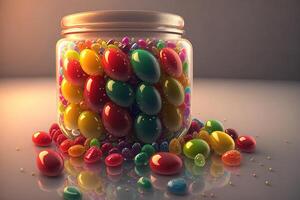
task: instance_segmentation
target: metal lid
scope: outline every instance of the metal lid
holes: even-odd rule
[[[178,15],[167,13],[158,12],[152,11],[139,11],[117,10],[108,10],[106,11],[96,11],[77,13],[66,16],[62,18],[61,23],[62,33],[63,35],[67,34],[89,32],[101,32],[105,31],[114,32],[114,31],[121,32],[125,31],[136,32],[164,32],[168,33],[183,34],[184,22],[183,18]]]

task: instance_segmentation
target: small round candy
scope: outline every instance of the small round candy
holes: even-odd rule
[[[159,138],[160,134],[161,134],[162,128],[160,120],[157,116],[152,116],[144,114],[139,114],[141,115],[138,115],[135,121],[135,125],[134,125],[137,138],[141,141],[145,143],[151,143],[155,141]]]
[[[238,166],[242,163],[241,162],[242,157],[240,152],[236,150],[231,150],[226,152],[222,155],[222,159],[221,157],[223,163],[228,166]]]
[[[207,130],[209,134],[210,134],[215,131],[223,131],[224,129],[223,125],[220,121],[216,120],[208,120],[205,124],[205,130]]]
[[[84,136],[80,135],[76,137],[74,141],[74,144],[79,144],[84,145],[84,144],[86,140],[86,138]]]
[[[63,66],[64,72],[64,77],[72,84],[76,85],[83,86],[88,76],[82,69],[80,64],[78,60],[71,59],[65,59],[64,64],[64,68]]]
[[[148,190],[152,189],[152,184],[150,180],[151,179],[149,179],[145,177],[140,177],[138,181],[137,182],[138,187],[143,189]]]
[[[159,55],[160,59],[160,62],[165,72],[171,76],[176,77],[180,77],[182,73],[182,64],[179,56],[177,53],[177,52],[170,48],[162,48]]]
[[[131,64],[136,75],[143,81],[149,83],[157,83],[159,80],[161,72],[160,71],[160,67],[158,62],[154,56],[149,52],[145,50],[139,49],[132,51],[131,58]]]
[[[72,60],[70,59],[79,60],[79,53],[77,51],[70,49],[66,51],[64,55],[64,58],[67,59]]]
[[[75,145],[71,146],[68,150],[68,154],[71,158],[72,157],[76,158],[82,156],[85,152],[86,149],[85,148],[83,145]]]
[[[79,86],[74,85],[69,82],[65,79],[64,78],[61,84],[61,91],[64,98],[71,103],[80,103],[81,100],[82,102],[83,96],[83,91],[81,87]]]
[[[163,40],[159,40],[156,45],[157,48],[160,49],[164,48],[165,46],[165,44]]]
[[[210,148],[208,144],[203,140],[199,139],[193,139],[189,141],[184,145],[183,152],[185,156],[191,159],[194,159],[195,156],[200,153],[204,155],[206,157],[208,157],[210,153]]]
[[[195,138],[200,139],[201,139],[205,141],[210,145],[210,137],[209,133],[205,130],[200,130],[200,132],[196,134],[194,138],[197,139]]]
[[[205,156],[204,158],[203,154],[200,153],[198,154],[194,157],[194,162],[196,166],[203,167],[205,164]]]
[[[236,144],[237,148],[244,152],[250,153],[255,151],[256,146],[256,142],[254,138],[251,136],[239,136],[236,141]]]
[[[111,78],[115,80],[123,81],[127,81],[130,77],[132,73],[129,60],[126,54],[121,51],[120,49],[116,48],[108,48],[107,51],[106,49],[102,58],[103,67],[106,74]]]
[[[64,125],[67,129],[72,130],[72,129],[76,129],[78,128],[77,121],[78,123],[78,118],[82,111],[79,105],[71,103],[72,104],[69,104],[65,110],[64,115]]]
[[[238,138],[238,134],[237,131],[231,128],[227,128],[227,130],[226,128],[224,132],[231,136],[233,139],[234,140],[236,140]]]
[[[73,186],[68,186],[64,188],[63,195],[63,199],[66,200],[80,200],[82,199],[82,195],[80,191],[77,187]]]
[[[108,102],[104,107],[102,113],[102,121],[105,128],[109,133],[115,137],[121,137],[126,136],[130,133],[132,126],[132,120],[130,115],[128,111],[125,109],[111,102]]]
[[[178,131],[182,126],[183,120],[182,114],[181,114],[180,110],[171,104],[165,104],[162,109],[162,121],[164,125],[169,131],[174,132]]]
[[[169,192],[176,195],[185,195],[187,192],[187,184],[185,180],[181,178],[176,178],[178,179],[173,179],[168,182],[167,187]]]
[[[155,153],[155,151],[154,147],[150,144],[146,144],[142,147],[141,151],[146,153],[149,158]]]
[[[121,150],[122,152],[121,153],[125,160],[131,160],[133,157],[133,155],[130,149],[126,147]]]
[[[132,150],[132,154],[133,152],[134,156],[141,152],[141,150],[142,148],[140,143],[137,142],[133,144],[131,148]]]
[[[80,63],[83,70],[83,71],[89,75],[99,75],[103,73],[103,70],[101,66],[101,62],[100,58],[97,53],[92,50],[88,49],[85,49],[81,51],[80,56]]]
[[[88,164],[96,163],[96,162],[100,161],[102,156],[102,152],[98,147],[94,146],[90,147],[90,149],[88,149],[84,156],[84,162]]]
[[[211,133],[210,138],[210,143],[212,148],[218,155],[222,155],[223,154],[227,151],[232,150],[235,148],[235,144],[233,139],[229,135],[224,132],[220,131],[215,131]]]
[[[160,146],[160,151],[163,152],[168,152],[169,148],[169,145],[167,141],[165,141],[161,143]]]
[[[109,167],[114,167],[122,165],[123,161],[123,156],[121,154],[117,153],[115,153],[108,155],[105,159],[105,165]]]
[[[43,175],[48,176],[57,176],[61,174],[64,168],[64,164],[63,159],[60,154],[52,150],[48,149],[49,150],[45,150],[41,151],[37,157],[36,161],[37,167]]]
[[[172,153],[166,152],[160,152],[156,154],[155,154],[151,157],[149,161],[150,167],[151,170],[156,173],[162,175],[172,175],[177,174],[180,172],[181,172],[183,165],[181,158],[177,155]]]
[[[188,130],[187,134],[192,134],[194,132],[199,132],[202,127],[203,127],[203,123],[196,119],[193,119],[191,123],[190,128]]]
[[[110,149],[108,153],[109,155],[112,154],[116,153],[120,153],[120,150],[116,147],[114,147]]]
[[[50,146],[52,141],[52,140],[49,134],[45,132],[41,131],[37,131],[39,132],[35,132],[32,136],[32,140],[35,145],[43,147]]]
[[[172,153],[179,155],[182,153],[182,148],[180,142],[178,138],[174,138],[170,141],[169,146],[169,152]]]
[[[181,105],[184,101],[184,89],[181,83],[175,79],[170,77],[167,77],[163,82],[163,90],[164,94],[168,101],[169,102],[175,106],[177,106]]]
[[[98,139],[97,138],[93,138],[90,142],[90,147],[94,146],[99,148],[100,147],[100,143]]]
[[[144,152],[142,152],[138,154],[134,157],[134,162],[136,166],[140,166],[147,165],[148,163],[148,159],[149,159],[148,155]]]
[[[141,111],[149,115],[154,115],[160,112],[162,104],[161,97],[159,93],[156,89],[155,87],[143,83],[139,85],[136,92],[136,101]]]
[[[160,151],[159,150],[159,144],[156,142],[154,142],[150,145],[152,145],[156,152]]]
[[[115,103],[121,106],[126,107],[130,106],[133,102],[135,97],[134,92],[131,86],[128,84],[124,82],[112,80],[108,80],[106,84],[106,92],[110,99]]]
[[[100,119],[99,115],[91,111],[85,111],[81,113],[78,119],[78,127],[80,131],[85,138],[99,138],[103,132],[103,126]]]

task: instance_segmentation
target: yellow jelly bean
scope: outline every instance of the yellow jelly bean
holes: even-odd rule
[[[100,58],[98,54],[92,50],[88,49],[84,49],[80,54],[80,63],[83,70],[85,72],[90,75],[99,75],[103,73],[103,70],[101,66],[101,62]]]
[[[170,141],[169,146],[169,152],[179,155],[180,155],[182,151],[181,144],[179,140],[180,139],[174,138]]]
[[[91,45],[91,49],[95,51],[96,53],[99,52],[100,48],[100,44],[98,43],[94,43]]]
[[[63,114],[65,110],[65,106],[63,105],[64,104],[59,101],[58,104],[58,112],[59,114]]]
[[[165,79],[163,83],[163,91],[168,101],[169,102],[175,106],[178,106],[182,104],[184,100],[184,89],[181,83],[175,79],[170,77],[169,77]]]
[[[106,47],[109,48],[113,48],[118,49],[118,47],[117,46],[113,44],[110,44]]]
[[[61,90],[62,94],[66,100],[70,102],[71,103],[80,103],[80,102],[83,98],[83,89],[79,86],[74,85],[69,82],[65,79],[64,78],[61,84]]]
[[[201,139],[205,141],[211,146],[210,143],[210,137],[209,133],[205,130],[200,130],[200,132],[196,134],[195,133],[195,138]]]
[[[233,139],[227,133],[220,131],[215,131],[211,133],[210,138],[210,143],[213,150],[219,155],[221,155],[230,150],[232,150],[235,148],[235,144]]]
[[[107,43],[104,41],[101,42],[101,47],[106,49],[107,47]]]
[[[79,145],[74,145],[69,148],[68,150],[68,154],[70,157],[74,157],[76,158],[81,156],[85,153],[85,149],[83,145],[77,144]]]
[[[64,125],[67,129],[72,130],[72,129],[76,129],[78,128],[77,121],[78,123],[78,118],[80,114],[82,111],[78,104],[70,103],[72,104],[68,105],[64,112]]]
[[[178,131],[181,128],[182,124],[182,116],[180,110],[174,106],[170,104],[166,104],[163,106],[162,113],[162,119],[163,123],[168,130],[174,132]]]
[[[77,180],[78,184],[82,189],[87,190],[93,190],[100,187],[101,185],[100,177],[94,172],[89,171],[85,170],[86,171],[81,171],[79,175],[77,176]]]
[[[103,126],[100,119],[99,115],[93,112],[89,111],[85,111],[81,113],[78,119],[78,127],[81,133],[87,138],[99,138],[103,132]]]
[[[77,51],[70,49],[66,51],[64,55],[64,58],[69,60],[72,59],[79,60],[79,53]]]

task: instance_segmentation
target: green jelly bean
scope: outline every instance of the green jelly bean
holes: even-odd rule
[[[161,109],[162,104],[161,97],[159,93],[155,87],[143,83],[138,86],[136,93],[136,100],[137,104],[141,111],[149,115],[154,115],[159,113]]]
[[[215,131],[222,131],[222,132],[224,131],[224,127],[222,123],[220,121],[216,120],[208,120],[205,124],[205,130],[210,134]]]
[[[93,138],[90,142],[90,147],[94,146],[99,147],[100,147],[100,143],[98,139],[97,138]]]
[[[156,116],[152,116],[144,114],[139,114],[141,115],[138,115],[135,121],[134,125],[137,138],[141,141],[148,144],[156,141],[156,139],[158,139],[161,133],[162,129],[162,127],[160,119]]]
[[[68,186],[64,188],[63,196],[64,200],[80,200],[82,199],[82,195],[80,191],[77,187],[72,186]]]
[[[204,155],[206,157],[208,157],[210,153],[210,148],[208,144],[204,140],[200,139],[193,139],[185,143],[183,150],[184,155],[189,158],[192,159],[194,159],[196,155],[200,153]]]
[[[159,50],[165,47],[165,44],[163,40],[159,40],[156,45],[156,46]]]
[[[145,177],[140,177],[140,178],[137,182],[138,187],[143,189],[148,190],[152,189],[152,184],[150,180],[151,179],[149,179]]]
[[[188,70],[189,67],[187,62],[184,62],[183,65],[183,70],[184,74],[186,74],[187,76],[188,72],[189,68]]]
[[[131,86],[128,84],[124,82],[113,80],[108,80],[106,84],[106,92],[108,96],[112,101],[121,106],[126,107],[130,106],[134,101],[134,96],[135,98],[134,92]]]
[[[140,152],[142,153],[137,154],[134,159],[134,161],[135,165],[140,166],[149,164],[148,163],[148,159],[149,159],[147,154],[144,152]]]
[[[205,156],[204,158],[203,154],[200,153],[198,154],[194,157],[194,162],[196,166],[203,167],[205,164]]]
[[[142,147],[141,152],[145,152],[147,155],[149,159],[153,154],[155,154],[156,151],[155,150],[153,146],[149,144],[146,144]]]

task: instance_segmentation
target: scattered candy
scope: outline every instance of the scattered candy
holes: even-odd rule
[[[173,179],[168,182],[167,187],[168,191],[172,193],[172,194],[179,195],[185,195],[187,192],[187,184],[185,180],[181,178],[176,178],[178,179]]]
[[[205,160],[205,156],[204,158],[203,154],[199,153],[194,157],[194,162],[196,166],[202,167],[205,166],[205,162],[206,164]]]
[[[210,138],[210,143],[213,150],[219,155],[221,155],[230,150],[232,150],[235,148],[235,144],[233,139],[229,135],[224,132],[220,131],[215,131],[211,133]]]
[[[88,149],[84,156],[84,162],[90,164],[95,163],[101,160],[102,155],[102,151],[96,146],[93,146],[89,149]]]
[[[99,147],[100,147],[100,143],[98,139],[96,138],[92,138],[94,139],[91,139],[90,143],[90,147],[94,146]]]
[[[228,166],[238,166],[242,163],[241,162],[242,157],[240,152],[236,150],[231,150],[226,152],[222,155],[222,159],[221,157],[223,163]]]
[[[192,139],[185,144],[183,148],[183,152],[185,156],[191,159],[194,159],[197,154],[201,153],[203,156],[208,157],[208,156],[210,152],[210,148],[208,144],[203,140],[199,139]]]
[[[68,186],[64,188],[63,195],[64,200],[80,200],[82,199],[82,195],[80,191],[77,187],[72,186]]]
[[[256,146],[256,142],[254,138],[250,136],[241,136],[237,138],[236,143],[237,148],[244,152],[251,153],[255,151]]]
[[[161,143],[159,147],[161,152],[168,152],[169,150],[169,145],[167,141],[165,141]]]
[[[69,148],[74,145],[74,141],[70,139],[68,139],[64,140],[61,144],[60,142],[59,149],[60,151],[64,153],[67,153]]]
[[[114,167],[122,165],[123,161],[124,160],[122,155],[118,153],[113,153],[109,155],[105,158],[105,165],[109,167]]]
[[[138,153],[134,158],[134,162],[136,166],[143,166],[148,164],[148,159],[149,159],[148,155],[144,152],[140,152],[142,153]]]
[[[156,151],[153,146],[149,144],[146,144],[142,147],[141,151],[146,153],[149,159]]]
[[[152,184],[150,180],[148,178],[144,177],[140,177],[138,181],[137,182],[138,187],[144,189],[144,190],[148,190],[152,189]]]
[[[210,134],[215,131],[223,131],[224,129],[223,125],[220,121],[214,120],[208,120],[205,124],[205,130],[209,132]]]
[[[226,128],[224,132],[231,136],[233,140],[236,140],[238,138],[238,134],[237,131],[231,128],[227,128],[227,130]]]
[[[81,157],[85,152],[86,149],[85,148],[83,145],[75,145],[71,146],[68,150],[68,155],[75,158],[77,157]]]
[[[32,140],[35,145],[43,147],[50,146],[52,141],[50,135],[48,133],[41,131],[37,131],[39,132],[35,132],[32,136]]]
[[[173,175],[178,173],[181,172],[183,165],[181,158],[179,157],[175,154],[167,152],[160,152],[158,153],[153,155],[150,160],[149,162],[150,166],[150,169],[154,172],[161,175]]]
[[[169,146],[169,152],[172,153],[179,155],[182,153],[182,149],[179,139],[175,138],[174,138],[170,141]]]
[[[57,176],[61,174],[64,168],[64,164],[63,159],[58,153],[52,150],[42,150],[37,157],[36,161],[37,167],[43,175],[48,176]]]

